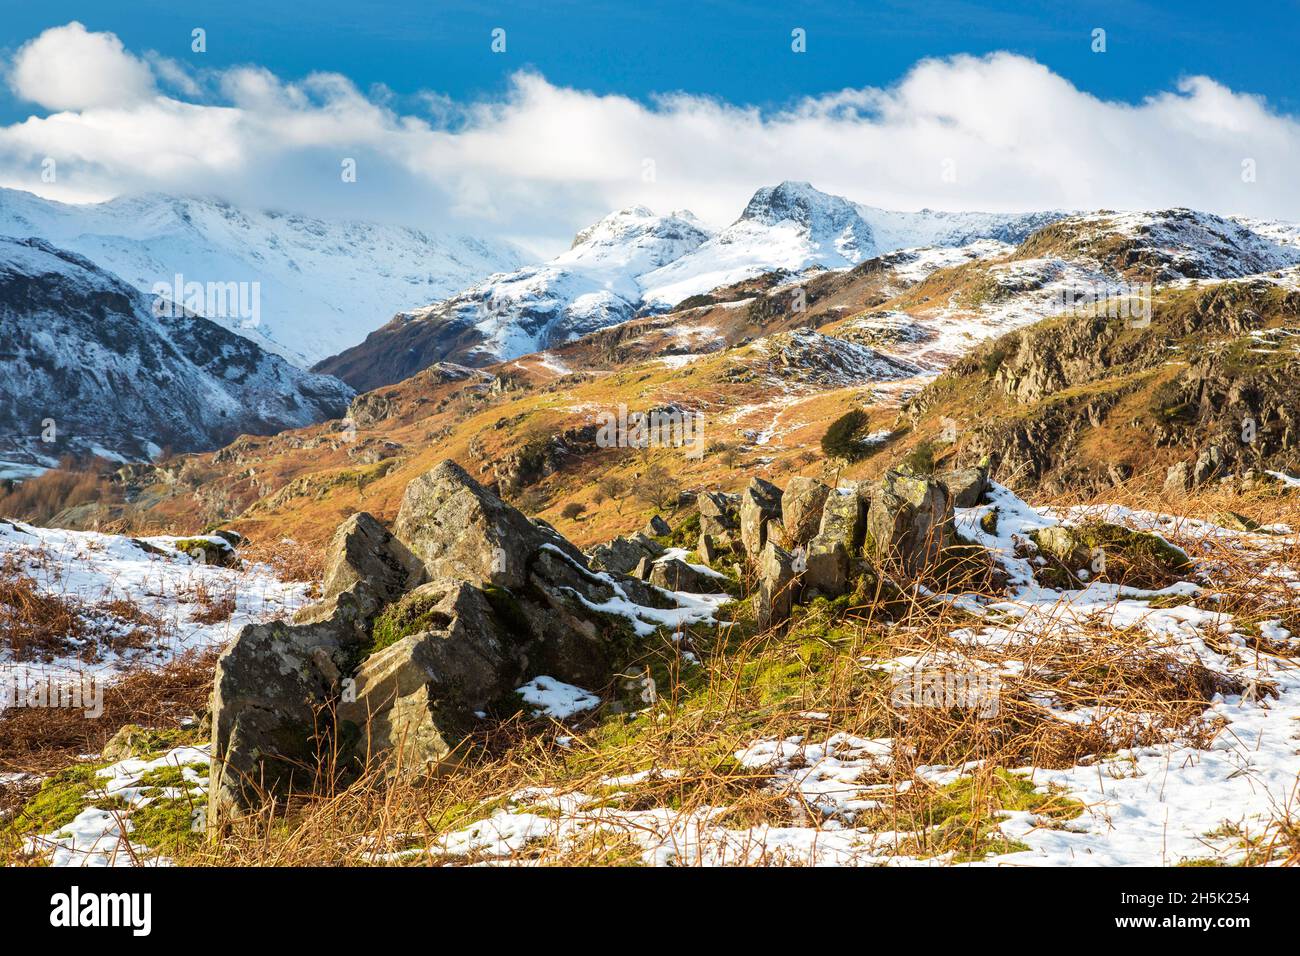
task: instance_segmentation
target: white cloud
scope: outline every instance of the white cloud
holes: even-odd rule
[[[75,110],[133,104],[148,98],[153,92],[153,75],[146,64],[126,51],[116,35],[109,33],[91,33],[79,22],[73,21],[64,26],[49,29],[20,48],[14,57],[9,79],[12,90],[21,98],[54,110]]]
[[[883,207],[1005,210],[1186,205],[1218,212],[1300,219],[1300,182],[1291,173],[1300,148],[1300,124],[1255,98],[1199,76],[1137,104],[1098,100],[1031,59],[1007,54],[922,61],[892,88],[866,88],[813,97],[775,114],[679,93],[650,104],[554,86],[537,73],[517,73],[507,97],[459,105],[434,92],[401,99],[380,88],[367,97],[342,75],[317,74],[292,82],[250,66],[197,77],[173,61],[154,68],[175,97],[157,92],[149,65],[123,50],[117,38],[70,25],[45,32],[18,52],[9,80],[18,94],[61,112],[0,128],[0,163],[13,185],[67,198],[149,189],[221,194],[233,200],[332,215],[367,216],[513,238],[553,254],[578,229],[611,209],[639,202],[659,210],[688,208],[717,225],[733,219],[756,187],[785,179],[808,180],[824,190]],[[40,182],[40,161],[48,155],[59,160],[60,182]],[[358,182],[345,185],[338,174],[343,157],[357,160]],[[1256,182],[1241,181],[1244,159],[1255,160]],[[643,179],[646,159],[654,161],[655,181]]]

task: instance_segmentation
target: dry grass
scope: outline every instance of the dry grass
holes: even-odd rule
[[[461,767],[433,779],[368,777],[349,785],[325,784],[235,825],[227,839],[195,849],[185,863],[275,865],[475,862],[482,854],[448,856],[437,849],[440,839],[506,807],[555,818],[555,829],[495,861],[552,865],[619,865],[640,862],[646,840],[659,840],[674,820],[687,827],[724,808],[709,827],[835,826],[835,810],[810,802],[785,772],[745,767],[734,755],[758,740],[825,740],[831,732],[893,740],[893,759],[865,770],[852,784],[880,803],[854,823],[883,833],[884,851],[965,859],[1015,849],[995,829],[1000,810],[1032,808],[1043,826],[1062,826],[1083,808],[1064,797],[1008,785],[1007,769],[1028,766],[1059,768],[1096,762],[1124,748],[1169,741],[1209,748],[1223,728],[1205,713],[1215,694],[1243,693],[1244,683],[1230,671],[1191,658],[1138,628],[1116,630],[1092,621],[1054,632],[1003,620],[1010,643],[1001,647],[965,642],[953,634],[976,623],[969,615],[903,587],[903,597],[862,594],[805,608],[785,634],[756,633],[743,618],[727,630],[697,629],[679,645],[667,640],[647,646],[642,662],[655,676],[660,698],[643,714],[599,712],[571,727],[522,717],[494,725],[466,743]],[[1015,659],[1021,667],[1001,673],[997,713],[985,714],[975,707],[899,707],[882,661],[919,655],[965,672]],[[1278,614],[1270,595],[1251,584],[1257,570],[1227,543],[1206,541],[1200,559],[1214,574],[1214,588],[1246,619]],[[1294,859],[1294,822],[1280,818],[1269,835],[1270,859]],[[966,767],[966,782],[956,791],[932,783],[928,767]],[[539,787],[571,796],[571,803],[530,805],[519,792]],[[750,846],[748,862],[787,862],[778,852]],[[616,781],[622,775],[656,769],[670,772],[633,783]],[[1293,502],[1271,517],[1300,525],[1300,510]],[[646,812],[655,807],[667,816],[649,837]],[[1095,719],[1065,720],[1060,714],[1095,707]],[[1282,558],[1300,557],[1291,538],[1278,541]],[[695,653],[704,666],[685,664],[681,651]],[[1134,498],[1124,503],[1143,508],[1156,502]],[[1221,504],[1207,497],[1196,508]]]
[[[0,773],[46,774],[69,765],[80,755],[100,752],[104,744],[124,725],[132,722],[147,727],[175,728],[182,717],[201,714],[207,709],[214,665],[219,648],[185,655],[162,666],[138,666],[104,688],[104,710],[98,718],[87,717],[83,711],[74,708],[8,709],[0,714]]]

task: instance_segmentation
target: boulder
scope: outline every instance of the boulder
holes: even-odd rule
[[[372,587],[362,581],[302,614],[300,623],[273,622],[245,627],[217,660],[212,696],[212,765],[208,820],[216,828],[258,803],[262,795],[278,795],[295,786],[310,786],[321,757],[333,746],[329,734],[320,731],[328,725],[328,710],[340,697],[343,679],[352,672],[369,637],[370,627],[381,603]]]
[[[936,476],[948,489],[952,497],[953,508],[972,508],[980,504],[988,487],[988,473],[986,469],[977,467],[963,468],[944,472]]]
[[[878,567],[898,567],[909,576],[937,567],[942,551],[955,541],[951,495],[947,488],[932,477],[913,475],[898,471],[888,471],[873,489],[866,519],[867,533],[865,542],[868,556]]]
[[[664,548],[657,542],[641,533],[637,533],[628,537],[618,537],[605,544],[597,546],[591,550],[590,566],[597,569],[625,574],[632,573],[643,558],[655,559],[664,553]]]
[[[648,537],[662,537],[671,534],[671,528],[663,517],[657,514],[648,521],[642,533]]]
[[[791,478],[781,498],[782,516],[786,542],[790,545],[804,544],[811,540],[818,532],[825,503],[831,490],[827,485],[814,479],[802,476]]]
[[[368,657],[356,671],[354,689],[337,708],[340,736],[349,741],[354,759],[367,767],[383,761],[388,772],[433,770],[456,760],[458,748],[476,722],[475,714],[493,706],[522,682],[526,658],[523,650],[532,635],[523,621],[496,612],[486,591],[465,583],[449,587],[437,583],[423,586],[408,597],[433,604],[423,616],[432,622],[429,628],[404,636]]]
[[[865,534],[867,507],[864,491],[869,493],[869,486],[864,485],[854,488],[838,488],[828,494],[823,507],[818,532],[808,544],[805,557],[806,567],[803,580],[804,587],[830,597],[835,597],[847,592],[852,562],[861,548]]]
[[[360,512],[350,516],[340,525],[326,550],[323,596],[328,598],[347,590],[360,581],[368,581],[383,602],[390,602],[424,581],[425,573],[423,565],[406,546],[389,532],[371,514]]]
[[[767,538],[767,522],[772,521],[781,522],[782,491],[774,485],[755,476],[741,497],[740,508],[740,535],[745,551],[751,558],[756,559],[762,554]]]
[[[718,578],[700,571],[685,562],[675,558],[658,560],[651,568],[648,582],[671,591],[679,591],[697,594],[704,593],[722,593],[724,589],[720,586]]]
[[[547,543],[566,551],[585,565],[585,557],[561,536],[528,520],[523,514],[480,485],[452,460],[445,460],[430,471],[412,480],[405,490],[393,531],[424,564],[428,580],[459,581],[520,589],[527,581],[527,558]]]
[[[788,620],[793,606],[797,581],[791,554],[769,541],[765,546],[757,563],[758,589],[754,599],[757,625],[760,631],[783,627]]]

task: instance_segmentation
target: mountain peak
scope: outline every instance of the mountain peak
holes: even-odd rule
[[[820,191],[807,182],[786,180],[775,186],[762,187],[755,192],[739,218],[771,226],[784,221],[793,221],[802,227],[816,231],[820,220],[833,220],[839,222],[842,228],[850,219],[857,218],[857,206],[845,198]]]

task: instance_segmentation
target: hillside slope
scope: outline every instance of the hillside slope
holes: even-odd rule
[[[178,274],[188,283],[259,283],[260,316],[212,314],[206,317],[303,367],[361,341],[369,330],[399,309],[450,294],[494,272],[516,268],[524,260],[520,251],[504,242],[356,221],[332,221],[275,212],[244,209],[213,199],[152,194],[87,205],[69,205],[46,200],[24,192],[0,189],[0,235],[18,238],[37,237],[81,255],[147,294],[159,283],[172,287]]]
[[[178,451],[217,447],[242,433],[263,434],[301,426],[343,414],[352,391],[336,379],[305,372],[206,319],[186,314],[157,316],[148,297],[83,258],[37,239],[0,239],[0,394],[0,460],[22,466],[52,466],[64,455],[94,454],[124,461],[149,459],[166,446]]]

